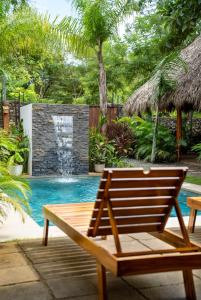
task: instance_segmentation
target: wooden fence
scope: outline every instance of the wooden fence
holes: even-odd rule
[[[7,127],[8,125],[5,126],[5,122],[9,124],[10,120],[11,121],[17,125],[18,123],[19,125],[20,117],[20,107],[22,104],[17,101],[11,101],[7,103],[9,110],[7,114],[5,115],[2,110],[2,106],[1,105],[0,114],[0,128],[3,127]],[[89,106],[89,128],[97,128],[98,126],[100,111],[100,107],[97,105],[93,106]],[[112,106],[108,106],[107,119],[110,124],[112,120],[114,120],[118,117],[122,116],[122,106],[120,105],[110,105]]]
[[[89,128],[97,128],[98,126],[99,119],[100,113],[100,108],[97,104],[97,106],[90,106],[89,109]],[[122,106],[118,105],[114,105],[112,106],[108,106],[107,115],[107,119],[109,123],[110,123],[118,117],[120,117],[122,114]]]

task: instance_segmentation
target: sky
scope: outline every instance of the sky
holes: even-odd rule
[[[44,13],[49,13],[52,19],[59,16],[59,19],[63,18],[65,16],[75,16],[76,14],[72,7],[71,0],[32,0],[30,1],[32,5],[32,6],[36,7],[39,12]],[[133,16],[127,18],[126,22],[120,25],[118,29],[119,35],[122,36],[125,32],[125,23],[132,23],[133,21]]]
[[[65,16],[74,15],[71,4],[71,0],[31,0],[32,5],[38,9],[41,13],[49,13],[53,19],[57,16],[63,17]]]

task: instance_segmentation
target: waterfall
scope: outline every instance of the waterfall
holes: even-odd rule
[[[57,152],[59,164],[59,173],[64,177],[69,177],[72,175],[73,171],[73,117],[71,116],[52,116],[54,124],[57,146]]]

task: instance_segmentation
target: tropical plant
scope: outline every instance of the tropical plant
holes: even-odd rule
[[[111,165],[112,161],[117,158],[116,152],[113,143],[108,141],[107,138],[98,131],[94,129],[93,128],[90,132],[89,149],[90,169],[92,170],[94,166],[94,164],[104,164],[108,166]]]
[[[18,131],[18,135],[16,130],[15,128],[15,134],[9,134],[3,131],[2,130],[2,134],[0,134],[0,156],[1,160],[9,165],[22,164],[23,164],[27,153],[29,152],[28,143],[28,138]]]
[[[3,220],[7,215],[9,205],[10,205],[21,215],[23,222],[24,220],[24,208],[29,214],[30,210],[28,202],[31,190],[29,185],[26,180],[23,179],[18,177],[12,176],[9,173],[6,167],[6,166],[1,163],[0,164],[0,218],[1,223]]]
[[[117,32],[118,26],[124,19],[126,15],[130,15],[133,11],[138,9],[137,1],[131,0],[130,1],[124,0],[74,0],[73,2],[78,14],[77,18],[68,17],[64,18],[58,26],[58,30],[65,36],[69,49],[79,57],[87,56],[91,52],[95,52],[99,67],[99,88],[100,106],[102,114],[106,116],[107,108],[107,97],[106,74],[103,57],[103,46],[105,42]]]
[[[186,64],[182,58],[181,57],[181,56],[174,52],[165,57],[157,66],[154,71],[154,74],[151,79],[151,83],[153,86],[153,93],[151,97],[151,99],[153,102],[153,107],[155,107],[155,114],[153,132],[152,150],[151,155],[151,163],[155,162],[157,149],[156,151],[157,143],[158,130],[159,120],[159,111],[160,103],[162,98],[167,92],[172,90],[176,88],[178,75],[181,70],[186,70]]]
[[[133,154],[134,136],[131,129],[130,128],[126,123],[118,122],[111,122],[113,123],[107,125],[106,134],[107,137],[109,141],[113,141],[117,152],[119,156],[129,156]]]
[[[148,161],[152,160],[151,159],[152,150],[153,136],[154,132],[153,129],[154,125],[151,121],[145,120],[139,117],[136,117],[135,135],[136,139],[135,148],[135,155],[137,159],[142,159]],[[156,161],[174,161],[175,157],[175,138],[170,131],[170,130],[165,127],[161,125],[158,125],[157,139],[156,150]]]
[[[192,150],[198,153],[198,159],[201,160],[201,143],[199,143],[195,145],[192,147]]]

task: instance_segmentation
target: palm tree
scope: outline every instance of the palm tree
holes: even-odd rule
[[[28,201],[30,192],[30,188],[29,185],[24,179],[17,177],[9,175],[7,168],[1,163],[0,166],[0,217],[1,217],[0,221],[2,221],[2,217],[5,218],[7,214],[7,209],[9,204],[10,205],[17,211],[18,211],[22,218],[23,221],[24,219],[24,209],[28,212],[30,211]]]
[[[75,55],[85,57],[91,53],[95,53],[99,68],[99,88],[100,108],[103,115],[105,116],[107,111],[107,97],[106,74],[103,57],[103,46],[106,41],[113,36],[114,33],[118,31],[118,26],[124,19],[127,16],[138,10],[138,1],[130,0],[74,0],[73,3],[78,13],[78,18],[65,17],[58,26],[58,30],[65,36],[68,47]]]
[[[161,100],[167,92],[172,90],[176,88],[178,75],[180,74],[182,69],[186,70],[187,69],[185,61],[181,58],[181,56],[174,52],[164,58],[157,66],[154,71],[154,73],[151,79],[151,83],[154,87],[154,91],[152,95],[153,106],[155,107],[155,120],[153,130],[153,137],[151,157],[151,163],[155,162],[156,156],[157,140],[157,136],[159,121],[159,112],[160,104]]]
[[[54,29],[56,23],[50,21],[50,15],[41,15],[35,10],[25,5],[24,7],[20,8],[0,19],[0,73],[2,89],[2,99],[6,101],[6,84],[9,79],[9,71],[13,61],[20,66],[21,59],[22,57],[37,61],[41,57],[47,58],[50,53],[57,53],[63,51],[63,46],[62,37]],[[23,3],[26,1],[22,0],[17,3]]]

